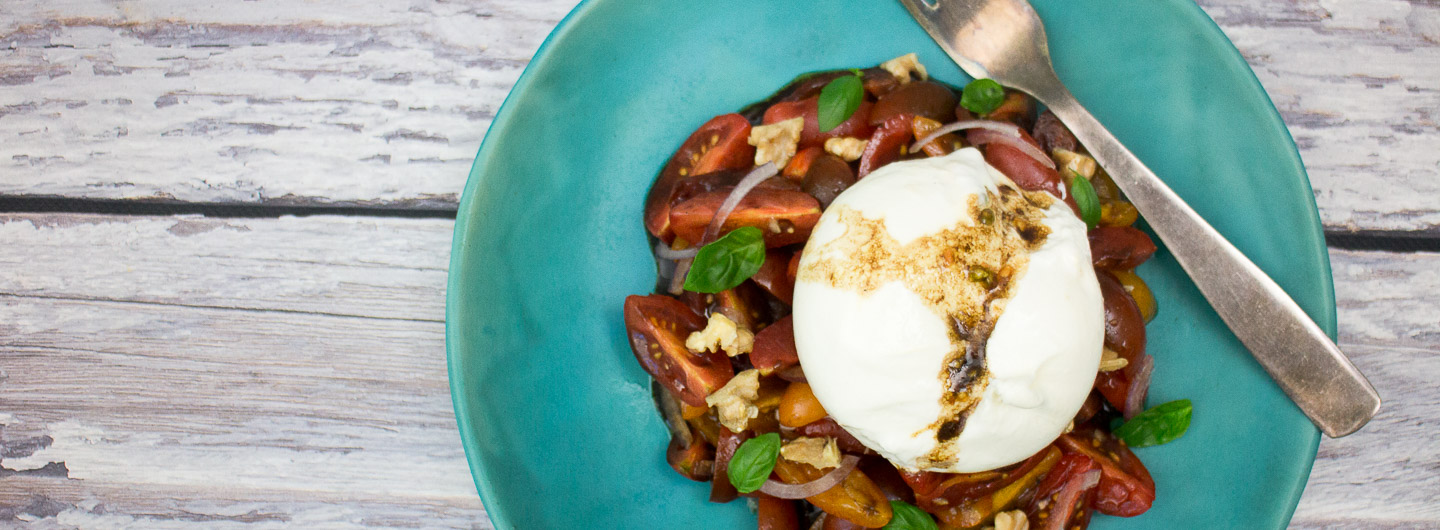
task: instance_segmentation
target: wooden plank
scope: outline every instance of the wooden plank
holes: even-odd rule
[[[13,0],[0,11],[0,168],[0,194],[35,194],[98,198],[170,198],[180,200],[453,208],[473,153],[498,105],[538,44],[574,1],[478,0],[459,4],[430,0],[404,3],[260,0],[198,10],[183,0],[157,0],[119,5],[89,1]],[[1310,170],[1325,223],[1331,229],[1440,230],[1440,155],[1429,140],[1436,137],[1440,87],[1440,9],[1422,0],[1201,0],[1201,5],[1218,21],[1253,66],[1293,131]]]
[[[1440,124],[1440,6],[1425,0],[1300,0],[1296,1],[1198,0],[1247,59],[1287,123],[1304,159],[1328,229],[1440,230],[1440,151],[1433,148]]]
[[[9,516],[22,521],[51,517],[63,525],[190,523],[199,524],[278,522],[367,526],[488,526],[466,465],[453,418],[444,363],[443,324],[437,323],[130,303],[0,297],[0,347],[5,378],[0,383],[3,465],[0,469],[0,522]]]
[[[55,525],[158,527],[187,524],[220,527],[282,522],[308,526],[324,524],[465,526],[486,524],[459,447],[448,398],[443,360],[442,302],[450,222],[436,220],[309,218],[224,220],[87,216],[11,215],[0,222],[0,343],[0,522],[11,516]],[[1440,255],[1332,251],[1343,345],[1387,399],[1383,413],[1365,430],[1341,440],[1324,440],[1294,525],[1298,528],[1409,528],[1436,524],[1440,513],[1429,497],[1440,488],[1440,475],[1425,466],[1440,460],[1440,447],[1429,442],[1440,396],[1432,383],[1440,370]],[[225,289],[226,282],[247,282],[246,288]],[[85,248],[85,259],[63,258]]]
[[[222,3],[201,9],[184,0],[116,4],[83,0],[17,0],[0,7],[0,159],[0,194],[29,194],[108,198],[164,198],[199,202],[344,203],[453,209],[479,141],[507,92],[543,38],[576,2],[515,0],[384,2],[270,0]]]
[[[208,219],[200,217],[135,217],[86,215],[0,214],[0,270],[14,271],[0,276],[0,294],[85,300],[121,300],[130,302],[443,322],[444,291],[452,221],[441,219],[405,219],[318,217],[267,219]]]

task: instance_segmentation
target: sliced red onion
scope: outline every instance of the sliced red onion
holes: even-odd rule
[[[1015,148],[1050,169],[1056,169],[1054,162],[1040,149],[1018,137],[1013,137],[985,130],[976,132],[968,136],[969,141],[977,145],[995,143]]]
[[[693,259],[682,259],[677,262],[669,289],[670,294],[679,296],[683,291],[683,286],[687,275],[693,262]]]
[[[711,242],[719,235],[719,231],[725,221],[738,205],[744,197],[763,181],[777,174],[779,170],[773,162],[769,162],[756,168],[740,180],[732,191],[722,203],[703,235],[702,240],[695,245],[698,247]]]
[[[828,514],[821,512],[820,516],[816,518],[808,530],[822,530],[824,526],[826,518],[828,517]]]
[[[1150,380],[1154,367],[1153,358],[1147,354],[1141,356],[1136,365],[1136,369],[1129,384],[1123,415],[1128,420],[1143,411]]]
[[[654,250],[654,255],[662,259],[673,260],[688,259],[693,258],[698,253],[699,247],[697,246],[681,250],[675,250],[666,245],[662,242],[657,244]]]
[[[1087,472],[1082,476],[1084,480],[1081,483],[1081,490],[1087,490],[1098,486],[1102,472],[1098,468]]]
[[[815,496],[828,490],[839,484],[858,466],[859,458],[853,455],[846,455],[842,460],[840,466],[821,477],[813,481],[801,484],[787,484],[771,478],[761,486],[760,491],[771,496],[783,499],[800,499]]]
[[[962,130],[979,128],[999,132],[1015,138],[1020,138],[1020,130],[1018,126],[1005,122],[986,120],[964,120],[945,125],[934,131],[913,144],[908,152],[919,152],[923,147],[945,134]]]

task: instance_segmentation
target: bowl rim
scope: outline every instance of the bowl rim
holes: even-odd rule
[[[487,465],[480,455],[470,408],[462,396],[469,391],[460,364],[456,317],[462,303],[458,297],[460,278],[456,273],[467,258],[463,251],[467,235],[476,228],[470,211],[479,187],[489,176],[482,170],[495,155],[490,136],[506,129],[514,117],[508,108],[531,84],[537,64],[543,64],[556,46],[567,37],[576,24],[581,24],[595,6],[611,0],[581,0],[544,39],[504,99],[479,146],[457,206],[447,278],[445,321],[447,371],[454,414],[470,472],[489,519],[498,528],[514,528],[515,524],[503,510],[495,509],[496,492]],[[1218,24],[1196,3],[1185,0],[1167,0],[1198,29],[1201,40],[1229,59],[1222,65],[1235,72],[1238,80],[1263,94],[1267,113],[1258,117],[1259,126],[1284,139],[1289,148],[1280,162],[1288,165],[1302,176],[1302,189],[1309,193],[1301,200],[1310,207],[1304,211],[1307,228],[1290,232],[1307,247],[1326,249],[1323,229],[1313,188],[1294,139],[1269,94],[1247,61]],[[1337,315],[1332,268],[1327,252],[1319,252],[1317,257],[1323,301],[1317,315],[1311,315],[1332,340],[1336,339]],[[1320,439],[1319,429],[1313,429],[1304,451],[1307,461],[1296,475],[1289,493],[1283,496],[1281,529],[1292,519],[1313,467]]]

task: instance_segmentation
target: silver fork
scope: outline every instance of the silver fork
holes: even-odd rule
[[[1333,438],[1357,431],[1377,413],[1381,400],[1372,386],[1343,353],[1278,285],[1214,229],[1112,135],[1068,91],[1053,71],[1043,24],[1027,0],[900,0],[914,17],[964,71],[975,78],[992,78],[1000,84],[1027,92],[1046,105],[1067,126],[1122,189],[1231,330],[1286,393],[1321,430]]]

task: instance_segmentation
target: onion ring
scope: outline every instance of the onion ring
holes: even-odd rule
[[[1132,418],[1137,414],[1143,411],[1145,398],[1148,393],[1149,384],[1154,367],[1153,358],[1147,354],[1143,354],[1136,363],[1136,369],[1128,387],[1123,415],[1127,420]]]
[[[699,247],[692,247],[680,250],[675,250],[661,243],[657,243],[654,252],[655,256],[662,259],[672,260],[691,259],[698,253]]]
[[[918,152],[926,145],[945,134],[962,130],[978,128],[995,131],[1016,138],[1021,138],[1019,126],[1005,122],[986,120],[964,120],[942,126],[914,143],[908,151],[912,153]]]
[[[815,480],[801,484],[789,484],[772,479],[766,481],[761,487],[759,491],[771,496],[783,499],[800,499],[814,496],[824,492],[838,485],[858,466],[859,458],[853,455],[846,455],[839,466],[825,475]]]

